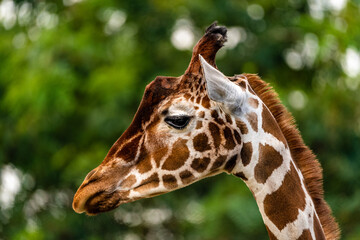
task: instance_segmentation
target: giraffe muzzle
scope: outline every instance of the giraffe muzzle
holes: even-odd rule
[[[115,187],[105,187],[101,182],[96,184],[89,184],[82,188],[79,188],[74,197],[73,204],[72,206],[75,212],[80,213],[84,212],[89,215],[94,215],[103,212],[109,211],[119,206],[120,204],[129,202],[128,193],[129,195],[129,190],[116,189]]]
[[[105,171],[104,167],[100,165],[100,166],[89,172],[85,178],[83,182],[77,191],[74,197],[72,206],[75,212],[80,213],[86,212],[89,215],[94,215],[101,212],[109,211],[115,208],[121,204],[129,201],[127,197],[129,193],[129,189],[123,189],[117,185],[119,181],[129,170],[128,168],[124,167],[109,172]]]

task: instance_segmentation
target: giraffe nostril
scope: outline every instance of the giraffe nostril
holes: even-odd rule
[[[89,172],[85,178],[85,180],[88,180],[93,174],[94,176],[94,174],[96,171],[96,169],[93,169],[93,170]]]

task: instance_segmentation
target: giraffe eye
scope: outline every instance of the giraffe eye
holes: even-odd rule
[[[188,116],[182,115],[184,116],[169,116],[165,118],[165,122],[169,125],[177,129],[181,129],[185,128],[188,124],[190,120],[190,117]]]

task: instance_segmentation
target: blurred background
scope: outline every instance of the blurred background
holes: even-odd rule
[[[2,0],[0,4],[0,239],[122,239],[126,240],[153,239],[268,239],[265,227],[252,195],[243,182],[234,177],[224,174],[198,182],[186,188],[161,196],[124,205],[113,211],[93,217],[77,214],[71,210],[72,197],[87,173],[101,162],[112,145],[130,123],[141,99],[145,86],[158,75],[180,76],[185,70],[191,57],[191,49],[207,27],[215,20],[228,27],[228,43],[217,55],[218,68],[230,76],[245,72],[258,74],[273,85],[285,105],[294,115],[304,140],[317,155],[323,167],[325,195],[341,227],[343,239],[360,239],[360,18],[360,0],[280,0],[272,1],[174,0],[170,1],[154,0],[82,0],[40,1]]]

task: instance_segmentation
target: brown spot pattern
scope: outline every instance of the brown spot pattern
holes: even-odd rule
[[[284,136],[279,126],[273,116],[268,109],[267,109],[264,104],[262,114],[262,127],[264,131],[269,133],[275,137],[280,141],[284,143],[284,145],[286,145],[286,141]]]
[[[253,112],[252,112],[248,114],[248,120],[253,130],[256,132],[258,131],[258,122],[257,115]]]
[[[211,115],[212,117],[218,124],[223,125],[224,123],[224,122],[220,117],[219,119],[219,115],[217,111],[216,110],[212,110]]]
[[[276,169],[281,165],[283,161],[283,157],[272,147],[268,145],[264,145],[260,144],[259,147],[259,161],[255,167],[254,171],[254,175],[257,182],[261,183],[265,183],[268,178],[272,173],[275,169]]]
[[[240,130],[242,134],[247,134],[248,132],[248,130],[245,123],[241,121],[237,120],[239,121],[236,121],[237,126]]]
[[[226,162],[225,166],[225,170],[230,173],[233,169],[235,167],[238,156],[237,154],[233,156]]]
[[[206,157],[202,158],[195,158],[192,163],[191,166],[193,169],[200,173],[206,170],[206,169],[210,162],[210,158]]]
[[[149,189],[158,187],[159,183],[159,178],[157,173],[153,173],[149,178],[143,180],[139,186],[134,189],[136,191],[140,192],[145,191]]]
[[[228,114],[226,114],[225,117],[226,117],[226,121],[230,124],[234,123],[233,122],[230,115]]]
[[[152,169],[151,162],[151,157],[145,147],[143,143],[140,149],[140,153],[138,159],[136,167],[141,174],[149,171]]]
[[[153,155],[152,153],[153,159],[154,159],[157,166],[158,167],[160,167],[160,165],[162,158],[166,155],[168,151],[168,147],[164,146],[165,147],[162,147],[154,151]]]
[[[126,161],[128,162],[133,161],[136,155],[140,139],[141,139],[142,135],[140,135],[136,137],[129,142],[124,145],[121,149],[121,150],[116,153],[116,157],[121,158]]]
[[[237,142],[237,144],[241,144],[241,138],[240,133],[236,130],[234,130],[234,136]]]
[[[195,178],[191,172],[187,170],[184,171],[179,174],[179,175],[183,183],[183,184],[187,184],[193,181]]]
[[[209,126],[209,129],[214,143],[214,147],[217,149],[220,145],[221,141],[220,130],[218,126],[214,123],[210,122],[208,126]]]
[[[241,151],[241,159],[244,166],[248,165],[250,162],[252,155],[252,150],[253,152],[252,145],[249,141],[248,143],[244,143],[242,148]]]
[[[211,168],[211,171],[219,168],[223,165],[226,160],[226,156],[220,155],[214,162]]]
[[[196,129],[198,129],[202,128],[202,121],[197,121]]]
[[[224,147],[230,150],[234,148],[236,146],[233,136],[231,129],[229,127],[225,127],[224,131],[223,129],[224,135],[224,137],[226,141]]]
[[[204,110],[203,112],[202,110],[199,114],[199,118],[204,118],[205,114]]]
[[[171,154],[169,156],[165,161],[162,167],[164,169],[169,170],[173,170],[177,169],[182,166],[189,156],[189,151],[186,145],[187,140],[183,139],[179,139],[174,143]]]
[[[239,172],[234,174],[236,176],[244,180],[245,181],[249,180],[248,179],[248,177],[247,179],[242,171]]]
[[[140,174],[146,173],[147,172],[151,170],[152,168],[150,157],[142,161],[137,164],[136,167],[138,170]]]
[[[208,96],[204,96],[202,99],[202,102],[201,103],[203,107],[208,109],[209,107],[210,109],[210,98],[209,100]]]
[[[196,102],[198,105],[200,103],[201,99],[201,97],[197,97]]]
[[[164,186],[169,189],[172,189],[177,188],[178,185],[177,182],[176,178],[172,175],[168,174],[162,176]]]
[[[290,169],[285,176],[282,184],[279,189],[272,193],[266,196],[264,200],[264,209],[265,213],[272,222],[276,225],[279,230],[282,230],[287,224],[296,220],[298,215],[298,210],[304,210],[306,202],[305,201],[305,194],[302,189],[300,179],[292,163],[290,165]]]
[[[211,149],[209,144],[207,135],[205,133],[201,133],[197,135],[196,135],[193,140],[193,145],[195,150],[201,152],[205,152],[203,151],[209,150]]]
[[[129,176],[124,180],[122,181],[121,186],[123,188],[130,188],[134,184],[136,183],[136,179],[135,175],[131,175]]]

